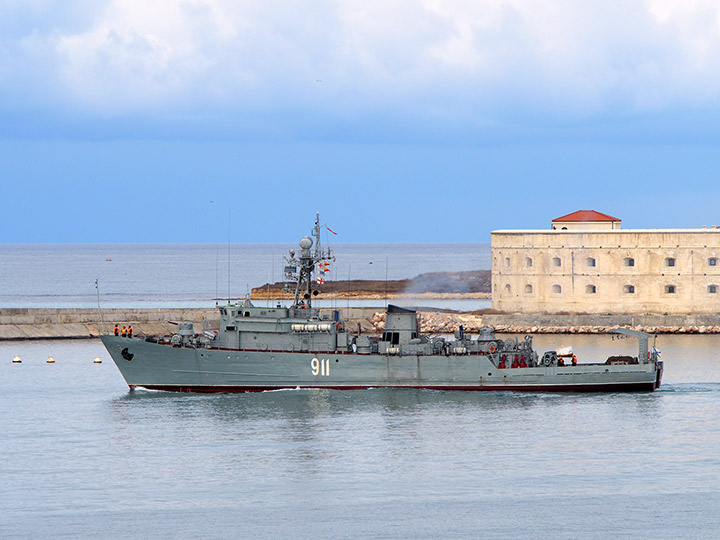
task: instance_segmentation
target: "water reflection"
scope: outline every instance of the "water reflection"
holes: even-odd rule
[[[109,404],[112,420],[120,425],[131,423],[177,422],[189,429],[196,427],[213,433],[214,438],[227,439],[264,429],[273,431],[292,444],[314,441],[340,423],[355,423],[391,434],[397,431],[424,429],[437,422],[481,424],[503,430],[503,423],[516,424],[532,417],[541,423],[550,418],[581,419],[577,413],[607,409],[626,415],[653,415],[659,403],[669,393],[609,394],[535,394],[504,392],[470,392],[397,389],[377,389],[342,391],[309,389],[237,394],[179,394],[138,390],[111,400]],[[720,385],[705,385],[702,391],[720,391]],[[670,392],[683,391],[673,388]]]

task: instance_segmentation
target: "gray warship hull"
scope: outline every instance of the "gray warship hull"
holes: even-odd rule
[[[481,391],[568,392],[600,392],[653,391],[661,385],[662,363],[553,365],[499,369],[490,354],[422,355],[399,356],[382,354],[360,354],[344,351],[322,352],[291,352],[279,350],[229,350],[171,346],[132,338],[102,336],[102,341],[130,388],[140,387],[158,390],[188,392],[243,392],[303,388],[315,388],[344,390],[370,388],[398,388]]]

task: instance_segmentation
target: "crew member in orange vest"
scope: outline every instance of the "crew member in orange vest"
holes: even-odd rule
[[[128,329],[128,333],[127,337],[129,338],[133,338],[132,337],[133,330],[131,324]]]
[[[126,326],[123,325],[122,328],[121,335],[122,337],[126,337],[127,335],[127,331]]]
[[[119,335],[119,327],[117,323],[114,328],[114,335],[117,336]]]

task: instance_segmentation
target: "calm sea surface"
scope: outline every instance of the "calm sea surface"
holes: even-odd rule
[[[657,342],[667,366],[662,390],[654,393],[589,395],[478,393],[396,390],[330,391],[302,390],[247,394],[207,395],[138,391],[130,393],[99,341],[0,342],[0,539],[79,538],[338,538],[637,539],[718,538],[720,524],[720,336],[660,336]],[[616,341],[594,336],[539,336],[535,342],[540,351],[555,345],[572,345],[581,361],[592,361],[634,346],[634,340]],[[10,364],[15,353],[22,357],[22,365]],[[54,355],[55,365],[46,364],[47,355]]]
[[[282,244],[218,244],[0,245],[0,307],[97,307],[95,280],[99,280],[101,306],[108,307],[212,307],[216,298],[244,298],[249,289],[282,279],[283,258],[291,248],[297,250],[297,244]],[[342,244],[332,245],[337,261],[330,268],[332,280],[367,279],[376,280],[409,278],[425,272],[490,269],[490,246],[486,243],[386,244]],[[487,300],[424,300],[420,301],[404,300],[393,303],[472,310],[490,306]],[[319,300],[318,307],[342,307],[344,301]],[[371,302],[354,300],[351,305],[378,305],[377,299]]]

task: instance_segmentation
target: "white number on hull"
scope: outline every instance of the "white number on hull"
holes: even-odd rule
[[[321,375],[322,376],[329,376],[330,359],[323,359],[313,358],[311,361],[311,371],[313,376]]]

